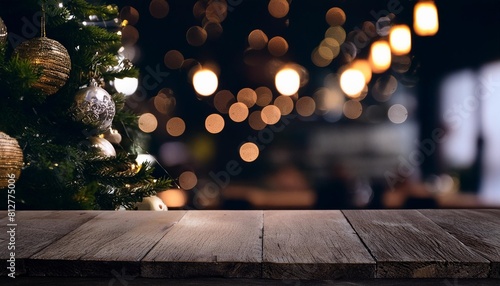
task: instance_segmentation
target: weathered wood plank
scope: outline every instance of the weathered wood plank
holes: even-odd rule
[[[141,285],[156,286],[172,285],[179,286],[235,286],[239,285],[250,286],[275,286],[279,285],[322,286],[423,286],[498,286],[500,281],[495,279],[380,279],[358,280],[344,280],[340,281],[336,280],[286,280],[280,281],[265,279],[239,279],[217,278],[166,279],[153,279],[134,277],[118,277],[109,278],[90,278],[68,277],[19,277],[15,279],[15,286],[30,286],[34,285],[41,286],[86,286],[90,285],[95,286],[107,286],[111,285],[118,286],[143,286]],[[0,285],[11,285],[13,279],[0,277]]]
[[[140,272],[139,262],[158,241],[185,215],[185,211],[154,212],[148,211],[110,211],[101,213],[93,219],[82,225],[77,229],[30,258],[26,263],[30,275],[39,276],[49,275],[54,276],[112,276],[116,272],[126,272],[137,276]]]
[[[181,277],[228,277],[257,278],[261,276],[263,211],[192,211],[187,213],[181,221],[164,237],[158,243],[142,261],[142,276],[155,278],[162,277],[174,278]]]
[[[36,253],[75,229],[99,214],[97,212],[81,211],[16,211],[15,221],[12,223],[17,224],[15,227],[15,250],[14,250],[16,261],[16,273],[21,274],[25,273],[25,259]],[[7,247],[10,236],[6,231],[10,229],[8,217],[4,217],[0,222],[0,244],[5,247],[0,247],[0,259],[4,260],[8,258],[11,251]],[[0,275],[5,275],[7,270],[4,267],[0,269]]]
[[[353,227],[370,251],[377,263],[377,278],[487,278],[489,270],[489,261],[482,257],[465,246],[457,239],[445,231],[416,210],[366,210],[360,211],[348,210],[343,212]]]
[[[343,215],[340,211],[264,211],[263,266],[263,278],[280,279],[334,279],[359,278],[373,278],[375,273],[375,262]]]
[[[491,262],[491,268],[490,277],[495,278],[500,278],[500,210],[420,210],[420,212],[454,236],[471,249],[480,254]]]
[[[16,232],[16,258],[20,259],[29,257],[75,229],[99,214],[97,212],[85,211],[17,211],[15,216]],[[8,229],[7,224],[7,217],[1,220],[0,231],[3,239],[8,239],[5,235]],[[7,247],[0,248],[0,259],[5,259],[8,255]]]

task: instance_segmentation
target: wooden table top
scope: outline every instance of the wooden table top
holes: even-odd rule
[[[480,210],[393,210],[299,211],[173,211],[163,212],[141,211],[17,211],[15,219],[16,226],[15,255],[17,276],[39,276],[102,277],[167,278],[171,279],[188,278],[219,277],[243,279],[312,279],[319,280],[350,279],[417,279],[421,278],[444,279],[500,279],[500,209]],[[0,260],[8,259],[11,251],[7,249],[8,212],[2,211],[0,217]],[[3,266],[0,272],[4,277],[9,271]]]

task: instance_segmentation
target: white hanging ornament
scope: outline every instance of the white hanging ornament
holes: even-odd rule
[[[122,137],[118,130],[110,128],[107,132],[104,133],[104,139],[108,140],[110,143],[118,145],[121,143],[122,139]]]
[[[149,197],[145,197],[141,202],[137,203],[136,202],[136,206],[137,210],[145,210],[162,211],[166,211],[169,209],[166,205],[159,197],[155,196],[151,196]]]
[[[110,142],[103,138],[97,137],[90,137],[89,140],[91,144],[91,146],[98,149],[99,151],[99,155],[103,156],[104,157],[116,157],[116,151],[113,146]]]

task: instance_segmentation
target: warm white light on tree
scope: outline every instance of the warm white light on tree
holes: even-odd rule
[[[438,13],[437,8],[434,1],[430,1],[426,0],[427,1],[421,1],[416,4],[414,8],[414,29],[416,34],[420,36],[431,36],[435,35],[438,31],[439,27]]]
[[[194,74],[193,79],[193,84],[196,92],[201,95],[204,96],[209,96],[213,94],[217,89],[218,85],[218,80],[217,76],[213,71],[205,69],[202,69]]]
[[[138,84],[138,78],[127,77],[122,79],[116,78],[115,77],[114,84],[115,88],[117,92],[122,93],[125,95],[131,95],[137,90]]]
[[[279,71],[276,75],[275,80],[275,84],[278,91],[283,95],[290,96],[296,94],[300,86],[300,77],[299,73],[295,70],[290,68],[286,68]]]
[[[379,40],[374,42],[371,47],[369,61],[372,68],[372,72],[377,73],[381,73],[386,71],[390,67],[391,63],[391,50],[388,42],[384,40]]]
[[[350,68],[344,71],[340,78],[340,86],[344,93],[351,97],[358,97],[365,86],[365,78],[363,74],[360,70]]]
[[[412,46],[411,37],[411,33],[410,28],[406,25],[394,25],[390,31],[389,40],[392,52],[395,55],[403,55],[408,54],[411,50],[411,44]]]

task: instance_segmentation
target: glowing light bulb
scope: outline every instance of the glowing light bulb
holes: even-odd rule
[[[358,97],[365,86],[365,78],[362,72],[359,70],[351,68],[344,71],[340,78],[340,86],[344,93],[351,97]]]
[[[415,5],[414,10],[414,29],[416,34],[420,36],[431,36],[435,35],[438,31],[439,27],[438,13],[437,8],[434,1],[420,1]]]
[[[411,50],[411,33],[410,28],[406,25],[396,25],[391,28],[390,33],[389,40],[392,52],[395,55],[403,55],[408,54]]]
[[[296,94],[300,86],[300,77],[299,73],[295,70],[290,68],[286,68],[279,71],[276,75],[275,80],[275,84],[278,91],[283,95],[290,96]]]
[[[138,86],[138,78],[127,77],[122,79],[116,78],[115,77],[114,84],[115,88],[119,93],[123,93],[125,95],[131,95],[137,90]]]
[[[194,74],[193,79],[193,84],[196,92],[201,95],[204,96],[209,96],[213,94],[217,89],[218,85],[218,80],[217,76],[213,71],[205,69],[202,69]]]
[[[387,41],[383,40],[379,40],[374,42],[371,47],[369,61],[372,68],[372,72],[377,73],[381,73],[385,71],[390,67],[391,63],[391,50],[389,45]]]

